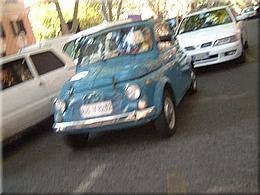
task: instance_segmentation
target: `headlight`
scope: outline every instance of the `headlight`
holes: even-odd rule
[[[67,106],[65,101],[60,99],[56,99],[54,102],[54,106],[55,110],[61,112],[62,113],[66,110],[66,106]]]
[[[239,36],[238,35],[235,35],[227,37],[220,39],[216,40],[214,44],[214,46],[217,46],[229,43],[234,42],[239,40]]]
[[[135,100],[139,98],[141,94],[141,90],[139,86],[135,84],[132,84],[126,87],[126,93],[127,97],[131,100]]]

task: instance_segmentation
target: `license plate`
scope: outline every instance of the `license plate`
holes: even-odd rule
[[[87,118],[100,116],[110,114],[113,112],[113,108],[112,103],[111,101],[103,101],[105,102],[100,102],[91,104],[87,104],[80,107],[82,108],[80,109],[82,117]]]
[[[208,52],[206,53],[201,53],[193,56],[193,60],[196,61],[197,61],[201,60],[206,59],[209,57],[209,53]]]

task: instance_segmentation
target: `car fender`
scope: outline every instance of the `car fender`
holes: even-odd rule
[[[174,91],[169,78],[165,76],[163,76],[163,77],[159,79],[156,85],[156,86],[154,94],[154,102],[157,109],[157,114],[160,114],[163,107],[163,95],[166,87],[169,86],[173,95],[174,102],[175,102],[175,98]]]

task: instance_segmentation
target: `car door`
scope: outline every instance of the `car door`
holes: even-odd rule
[[[25,57],[21,57],[5,63],[1,67],[1,82],[2,86],[1,90],[2,106],[2,117],[1,115],[2,123],[2,139],[5,139],[14,135],[22,130],[31,126],[35,124],[40,121],[46,117],[46,103],[44,98],[48,95],[45,89],[40,86],[37,78],[36,78],[32,68]]]
[[[171,41],[166,41],[161,37],[165,37],[169,35],[170,28],[169,28],[167,23],[163,22],[161,22],[156,24],[154,28],[155,36],[156,38],[159,51],[160,51],[159,56],[160,61],[163,67],[164,74],[169,78],[174,91],[175,98],[177,103],[179,102],[182,96],[183,87],[183,83],[181,82],[182,78],[180,67],[179,63],[177,62],[176,53],[176,48],[173,42]]]
[[[45,51],[30,55],[30,58],[35,67],[36,70],[41,83],[41,85],[45,87],[48,93],[48,100],[50,104],[49,109],[50,114],[51,112],[51,105],[55,97],[57,97],[62,87],[66,80],[70,78],[75,71],[75,70],[65,66],[65,62],[60,58],[58,56],[54,51],[48,50],[49,51]]]

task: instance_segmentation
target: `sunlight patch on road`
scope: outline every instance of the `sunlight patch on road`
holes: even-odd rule
[[[248,53],[246,55],[246,62],[249,63],[256,62],[256,58],[251,55]]]
[[[96,180],[97,179],[102,175],[106,167],[107,167],[106,164],[102,164],[98,166],[85,178],[73,192],[76,193],[80,193],[87,192],[89,188],[93,185]]]
[[[186,179],[183,174],[179,171],[172,171],[167,177],[167,191],[169,194],[180,193],[188,193],[188,184]]]

